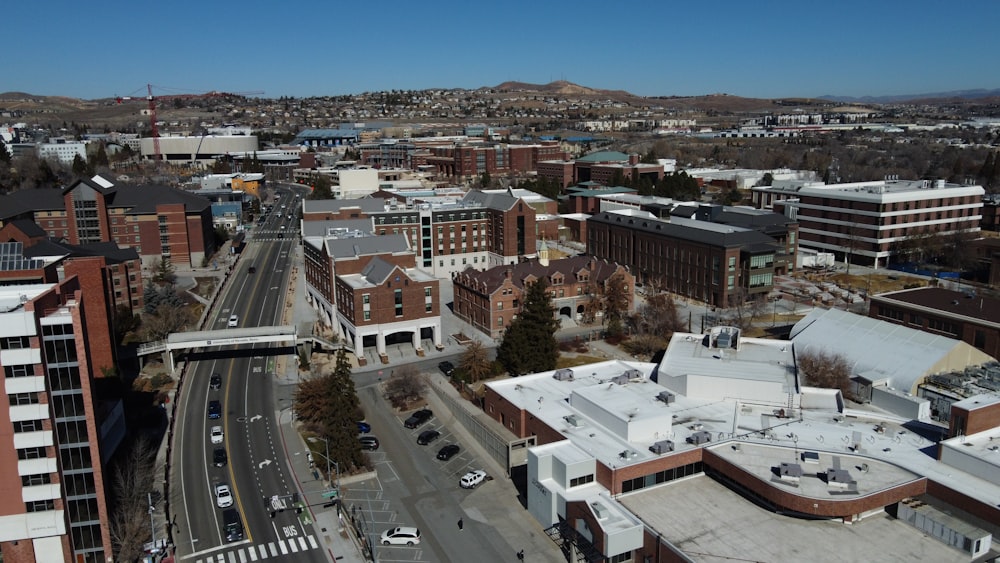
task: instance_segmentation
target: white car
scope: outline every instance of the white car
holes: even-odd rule
[[[473,489],[486,480],[487,476],[486,472],[482,470],[475,470],[467,473],[460,480],[460,487],[468,489]]]
[[[227,326],[230,328],[234,328],[238,326],[239,320],[239,319],[238,315],[231,315],[231,317],[229,318]]]
[[[384,531],[380,538],[383,545],[406,545],[411,546],[419,544],[421,536],[419,529],[412,527],[397,527]]]
[[[210,432],[210,440],[212,444],[221,444],[224,439],[224,434],[223,430],[221,426],[212,426]]]
[[[230,488],[225,484],[219,484],[215,486],[215,493],[217,506],[221,508],[226,508],[232,506],[233,500]]]

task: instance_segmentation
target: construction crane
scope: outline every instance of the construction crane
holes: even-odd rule
[[[151,135],[153,139],[154,155],[154,161],[159,162],[162,158],[160,149],[158,128],[156,112],[157,101],[161,101],[183,99],[194,99],[216,97],[239,96],[243,97],[257,95],[263,95],[264,91],[236,92],[227,92],[213,91],[197,94],[171,94],[158,96],[154,96],[152,84],[146,84],[147,95],[145,98],[148,103],[148,111],[150,118]],[[125,102],[140,99],[139,97],[131,96],[120,96],[115,98],[117,103],[121,104]]]

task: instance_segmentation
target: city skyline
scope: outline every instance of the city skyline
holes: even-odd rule
[[[507,81],[544,84],[561,79],[594,89],[623,90],[642,96],[686,96],[722,93],[754,98],[904,95],[1000,87],[1000,80],[988,72],[997,49],[987,33],[975,33],[969,21],[1000,21],[1000,3],[976,0],[961,5],[967,17],[941,17],[939,4],[928,1],[865,3],[849,0],[834,7],[786,2],[766,4],[723,1],[697,6],[635,0],[613,6],[595,1],[536,3],[514,0],[500,5],[443,1],[418,4],[388,1],[375,13],[360,2],[289,7],[260,1],[199,3],[181,0],[155,12],[122,3],[91,5],[58,0],[46,4],[50,21],[40,22],[37,8],[21,2],[7,7],[4,20],[33,39],[18,41],[7,49],[4,90],[92,99],[144,94],[148,82],[163,93],[238,92],[264,91],[264,97],[345,95],[373,91],[492,87]]]

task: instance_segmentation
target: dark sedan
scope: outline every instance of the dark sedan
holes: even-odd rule
[[[431,410],[425,408],[415,412],[408,418],[404,421],[404,426],[409,429],[414,429],[425,423],[432,418],[433,414]]]
[[[456,444],[448,444],[440,449],[437,454],[437,459],[446,461],[450,459],[454,456],[459,453],[460,447]]]

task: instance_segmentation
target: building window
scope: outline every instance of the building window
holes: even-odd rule
[[[54,510],[54,501],[50,499],[49,500],[33,501],[25,503],[26,512],[37,512]]]
[[[44,428],[41,420],[29,420],[25,421],[16,421],[12,423],[14,433],[31,432],[42,431]]]
[[[609,563],[624,563],[632,561],[632,552],[628,551],[611,557],[612,558],[608,559]]]
[[[369,304],[370,302],[370,294],[363,294],[362,296],[362,300],[363,304]]]
[[[728,258],[728,269],[730,272],[735,271],[736,259],[736,257],[732,256]]]
[[[403,309],[402,290],[397,288],[394,292],[395,316],[399,317],[403,316]]]
[[[502,310],[503,308],[503,303],[504,302],[500,301],[498,302],[497,303],[497,310]]]
[[[0,338],[0,350],[21,349],[30,348],[30,340],[28,336],[19,336],[17,337],[12,337]]]
[[[735,288],[735,276],[731,275],[728,276],[727,284],[727,288],[731,290]]]
[[[974,339],[973,346],[979,349],[984,349],[986,344],[986,335],[985,331],[980,329],[976,329],[974,333]]]
[[[365,321],[369,321],[371,318],[370,314],[371,315],[370,311],[363,311],[363,318]]]
[[[594,474],[590,474],[579,477],[570,479],[570,488],[590,483],[594,481]]]

